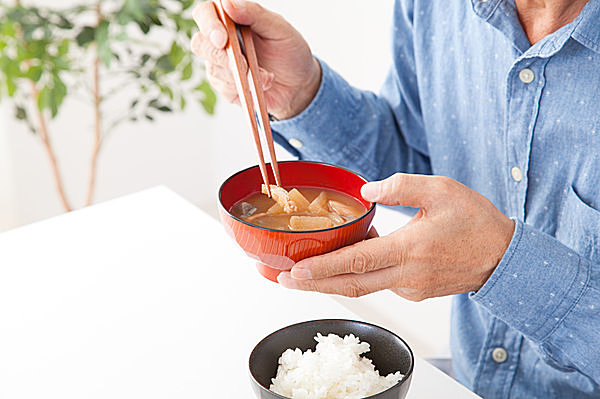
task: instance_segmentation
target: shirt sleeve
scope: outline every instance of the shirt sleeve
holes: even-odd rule
[[[556,367],[566,369],[576,369],[596,381],[600,381],[600,351],[594,349],[600,341],[600,318],[598,312],[600,305],[600,265],[580,255],[551,236],[543,233],[517,220],[513,238],[503,258],[489,279],[477,293],[471,295],[471,299],[477,302],[492,314],[519,331],[529,339],[538,344],[546,361]]]
[[[412,42],[412,26],[407,16],[408,8],[397,1],[394,20],[393,51],[394,63],[379,95],[353,87],[321,60],[322,78],[319,90],[312,102],[302,113],[292,118],[271,123],[275,140],[293,154],[302,159],[308,159],[337,164],[357,171],[370,180],[382,179],[398,172],[432,174],[421,113]]]

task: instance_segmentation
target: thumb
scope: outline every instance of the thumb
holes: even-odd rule
[[[386,179],[379,181],[370,182],[362,186],[361,190],[361,194],[365,200],[379,203],[383,205],[392,206],[400,205],[418,208],[427,207],[431,204],[431,198],[432,190],[431,186],[434,176],[404,174],[402,173],[397,173]]]
[[[216,0],[221,2],[225,11],[235,23],[242,25],[250,26],[253,32],[262,38],[276,40],[284,37],[286,30],[286,22],[282,17],[275,13],[266,9],[257,3],[245,0]]]

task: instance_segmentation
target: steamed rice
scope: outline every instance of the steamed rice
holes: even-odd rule
[[[359,356],[369,351],[370,345],[366,342],[360,342],[359,338],[349,334],[343,338],[331,333],[325,337],[319,333],[314,339],[318,342],[315,352],[308,350],[304,353],[299,349],[287,349],[280,357],[276,377],[272,379],[271,391],[293,399],[360,399],[381,392],[396,384],[403,376],[400,372],[392,373],[384,377],[379,375],[370,359]]]

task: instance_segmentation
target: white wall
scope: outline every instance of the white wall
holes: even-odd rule
[[[17,225],[16,209],[14,201],[15,197],[15,188],[13,183],[12,162],[11,154],[6,142],[6,134],[3,134],[3,129],[1,129],[4,123],[4,119],[2,113],[0,113],[0,231],[13,227]]]
[[[208,117],[199,109],[191,106],[187,113],[161,117],[154,123],[141,123],[123,126],[107,141],[101,155],[96,200],[102,201],[159,184],[165,184],[208,211],[214,214],[216,191],[221,181],[235,171],[256,163],[255,151],[240,110],[236,107],[220,102],[215,117]],[[321,0],[289,1],[262,0],[264,5],[286,16],[303,34],[316,53],[355,84],[363,88],[377,90],[382,82],[389,63],[388,34],[392,0],[371,1],[343,0]],[[0,180],[0,191],[5,194],[12,191],[12,199],[18,206],[10,212],[14,221],[8,222],[6,215],[0,221],[0,229],[28,223],[62,213],[45,152],[37,139],[12,118],[12,109],[4,104],[0,110],[5,117],[0,126],[0,135],[5,143],[2,147],[12,155],[10,168],[15,189],[9,192],[6,178]],[[50,128],[68,193],[77,207],[81,206],[85,199],[89,158],[92,148],[92,110],[83,104],[71,99]],[[70,0],[61,0],[59,4],[69,4]],[[281,159],[287,157],[280,148]],[[117,111],[107,107],[106,113]],[[4,213],[10,208],[3,204]]]

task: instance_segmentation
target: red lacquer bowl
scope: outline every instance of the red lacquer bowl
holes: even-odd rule
[[[276,230],[254,225],[233,216],[229,211],[236,202],[260,190],[262,179],[258,165],[234,174],[225,181],[219,191],[219,209],[221,220],[227,232],[249,256],[259,262],[257,268],[264,277],[275,282],[280,272],[290,270],[296,262],[304,258],[325,253],[361,241],[366,237],[375,213],[375,204],[364,200],[360,194],[360,189],[368,181],[359,175],[349,170],[329,164],[303,161],[279,162],[279,168],[282,185],[286,187],[306,187],[327,188],[339,191],[354,197],[364,205],[368,210],[363,216],[346,224],[322,230],[308,231],[288,231]],[[269,178],[271,182],[276,181],[268,164]]]

